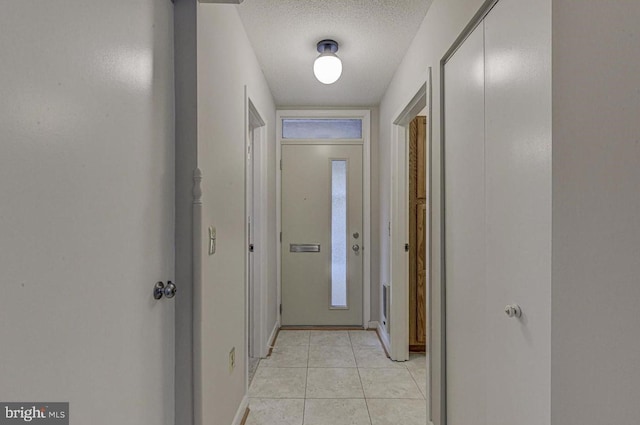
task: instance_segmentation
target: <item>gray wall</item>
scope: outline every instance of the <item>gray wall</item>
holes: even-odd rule
[[[175,188],[175,276],[180,292],[175,298],[176,306],[175,328],[176,333],[175,398],[175,424],[193,424],[193,299],[192,229],[193,172],[197,165],[197,39],[196,0],[175,0],[174,8],[175,88]]]
[[[598,0],[553,0],[553,230],[552,337],[552,425],[614,424],[638,424],[640,420],[640,314],[638,307],[640,300],[640,29],[640,2],[633,0],[606,2]]]

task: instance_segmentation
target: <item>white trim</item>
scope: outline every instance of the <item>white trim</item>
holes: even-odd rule
[[[363,123],[362,139],[357,139],[345,141],[332,141],[337,143],[363,144],[363,229],[362,250],[364,254],[363,269],[363,310],[362,325],[366,328],[371,318],[371,210],[371,125],[370,110],[358,109],[328,109],[326,110],[277,110],[276,117],[277,144],[276,151],[276,194],[277,198],[276,207],[276,220],[277,226],[276,233],[278,242],[277,259],[277,305],[279,310],[282,301],[281,284],[281,244],[280,240],[281,224],[281,173],[280,166],[282,145],[292,142],[288,139],[283,143],[282,134],[282,118],[295,117],[320,118],[324,117],[339,118],[361,118]],[[281,323],[281,316],[278,310],[278,322]],[[302,143],[308,142],[313,143],[314,141],[306,140]]]
[[[364,140],[363,153],[364,160],[363,161],[363,209],[363,227],[364,225],[363,245],[362,249],[364,254],[363,287],[363,325],[366,326],[371,319],[371,247],[372,243],[371,232],[371,139],[371,132],[370,111],[366,111],[363,120],[363,136]]]
[[[379,322],[377,321],[369,321],[368,324],[367,329],[374,329],[374,330],[378,329],[379,325]]]
[[[203,193],[202,188],[203,175],[200,168],[196,168],[193,173],[193,179],[194,183],[192,193],[193,197],[192,216],[193,222],[192,226],[193,290],[193,349],[194,357],[193,361],[194,391],[194,421],[195,425],[202,425],[203,421],[203,394],[202,371],[202,312],[203,256],[202,244],[203,240],[202,209],[203,211],[202,198]]]
[[[255,155],[254,160],[258,160],[257,164],[258,180],[259,187],[257,201],[257,205],[254,198],[255,226],[255,239],[256,253],[254,259],[254,266],[256,269],[253,276],[259,276],[257,282],[260,282],[260,297],[255,299],[260,303],[260,317],[258,321],[260,328],[259,336],[257,346],[261,348],[257,355],[263,358],[267,356],[267,335],[268,312],[269,308],[268,301],[268,254],[269,250],[268,233],[268,166],[267,161],[268,153],[267,126],[264,125],[255,129],[254,140],[254,151]]]
[[[392,360],[405,361],[409,359],[409,274],[408,253],[405,249],[405,245],[409,240],[408,201],[408,158],[409,154],[408,137],[408,126],[412,120],[421,110],[427,106],[427,84],[425,81],[418,89],[412,97],[396,115],[391,125],[391,138],[390,179],[391,195],[390,208],[391,232],[389,253],[391,297],[390,314],[390,342],[391,348],[389,353]]]
[[[389,342],[388,336],[382,324],[379,324],[377,328],[377,333],[379,337],[379,338],[383,345],[386,351],[389,352],[390,348],[390,340]]]
[[[427,179],[425,187],[427,192],[426,195],[427,215],[425,223],[425,238],[426,244],[425,267],[427,271],[426,276],[428,280],[427,285],[425,308],[427,309],[425,316],[428,322],[426,341],[427,343],[427,351],[429,352],[433,346],[432,341],[432,337],[433,333],[431,325],[434,322],[432,317],[433,311],[432,300],[431,296],[433,287],[433,283],[431,275],[432,263],[432,232],[431,228],[432,212],[432,185],[431,187],[433,165],[432,164],[432,148],[433,144],[432,133],[433,126],[432,83],[432,68],[428,67],[426,77],[427,127],[426,131],[427,139],[427,144],[425,151],[428,157],[425,163],[428,168],[425,177]],[[433,413],[432,402],[432,379],[433,355],[429,355],[427,363],[427,386],[425,396],[427,400],[427,413],[430,425],[433,425],[432,418]]]
[[[407,209],[408,193],[408,145],[407,141],[408,132],[405,126],[392,124],[391,133],[392,137],[390,173],[391,181],[391,210],[389,215],[391,222],[390,255],[390,274],[391,288],[390,323],[390,349],[389,353],[392,360],[405,361],[409,359],[409,327],[408,254],[404,247],[408,240],[408,213]]]
[[[249,405],[249,399],[247,395],[245,395],[242,400],[233,420],[232,425],[239,425],[241,424],[245,414],[246,410]]]
[[[281,223],[281,168],[281,146],[280,144],[282,132],[282,121],[278,112],[276,112],[276,161],[275,165],[276,169],[276,242],[276,269],[277,299],[276,310],[277,308],[276,323],[282,323],[281,316],[282,295],[281,290],[281,254],[282,250]]]
[[[279,329],[280,329],[280,324],[277,320],[273,328],[267,343],[267,351],[274,346],[275,340],[276,337]]]
[[[266,357],[268,351],[267,344],[267,284],[268,279],[267,260],[268,241],[266,216],[267,212],[267,129],[266,124],[253,102],[249,88],[245,85],[245,158],[244,162],[245,172],[245,203],[244,214],[246,219],[244,232],[245,252],[245,328],[244,336],[245,352],[244,366],[245,372],[245,395],[249,391],[249,335],[253,326],[254,355],[258,357]],[[249,213],[248,209],[250,202],[253,207],[253,240],[254,246],[253,269],[250,271],[250,259],[248,231],[248,221]],[[252,182],[248,182],[249,172],[248,148],[253,145],[251,156],[253,163],[251,174]],[[253,304],[249,306],[250,277],[253,270]],[[249,187],[253,187],[253,192],[249,193]],[[250,323],[252,316],[253,311],[253,323]],[[258,185],[253,185],[258,179]],[[253,127],[253,141],[251,132]]]

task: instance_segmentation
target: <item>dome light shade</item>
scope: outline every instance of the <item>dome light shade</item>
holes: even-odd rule
[[[323,84],[333,84],[340,78],[342,71],[342,63],[339,57],[335,53],[338,49],[338,43],[332,40],[324,40],[318,43],[317,49],[321,54],[314,62],[313,69],[315,77]]]

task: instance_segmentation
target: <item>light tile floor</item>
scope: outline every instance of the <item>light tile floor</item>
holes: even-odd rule
[[[426,355],[412,354],[408,362],[393,362],[387,358],[375,332],[371,331],[301,331],[285,330],[280,332],[271,356],[261,361],[249,390],[250,410],[246,425],[426,425]]]

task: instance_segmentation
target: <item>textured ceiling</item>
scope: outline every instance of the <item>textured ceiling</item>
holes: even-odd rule
[[[242,21],[274,96],[277,106],[370,106],[377,105],[424,18],[431,0],[245,0],[238,8]],[[341,45],[337,55],[343,60],[343,74],[339,81],[332,85],[323,85],[314,78],[312,68],[314,59],[318,56],[316,49],[317,42],[327,38],[336,40]]]

